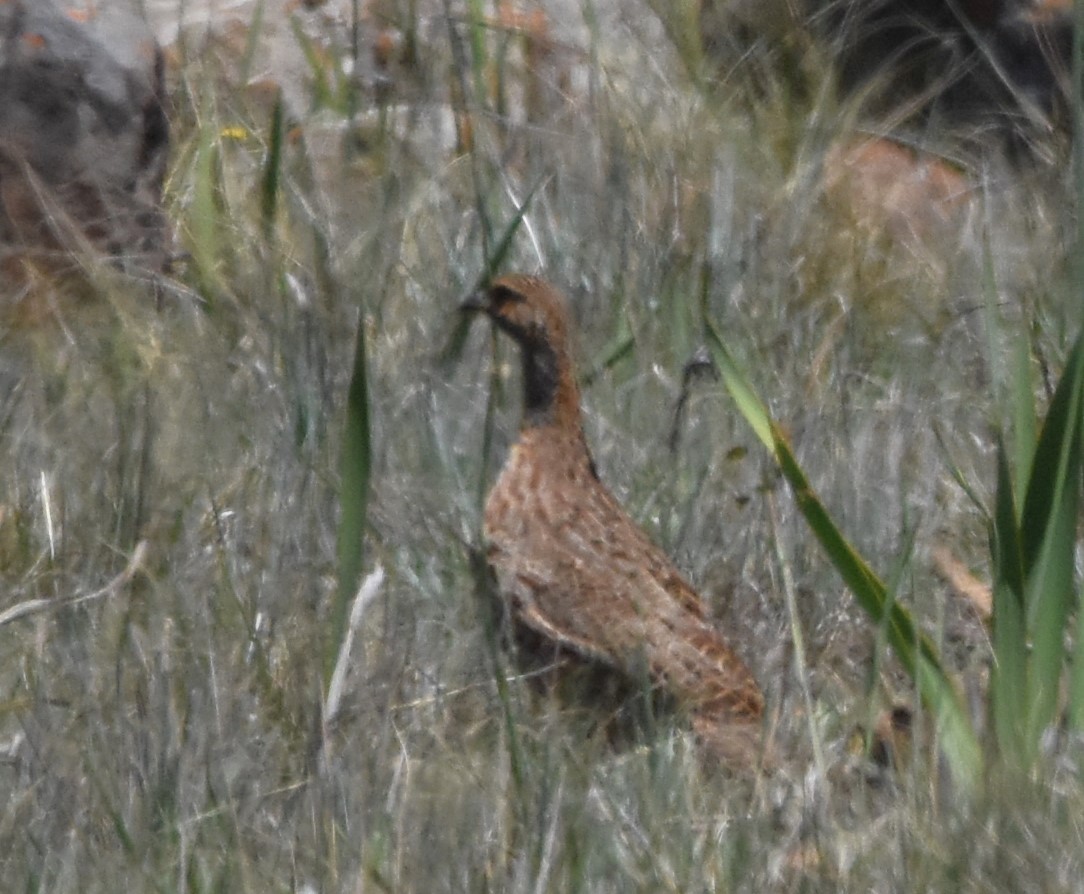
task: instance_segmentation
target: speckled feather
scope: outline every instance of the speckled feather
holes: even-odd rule
[[[485,536],[499,591],[514,620],[562,648],[634,676],[646,672],[687,708],[698,736],[729,765],[750,766],[758,761],[763,698],[755,679],[711,623],[705,604],[668,558],[631,519],[598,478],[582,429],[580,403],[568,347],[568,316],[563,299],[553,287],[537,277],[509,276],[496,280],[474,308],[484,311],[520,345],[524,366],[525,411],[521,431],[485,506]]]

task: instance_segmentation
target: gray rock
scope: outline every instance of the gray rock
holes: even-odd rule
[[[51,266],[63,265],[71,252],[89,249],[115,257],[130,267],[162,269],[168,255],[168,227],[160,204],[169,142],[169,126],[163,106],[163,66],[161,52],[142,18],[117,0],[103,3],[57,2],[53,0],[8,0],[0,3],[0,260],[0,277],[17,275],[26,259]]]

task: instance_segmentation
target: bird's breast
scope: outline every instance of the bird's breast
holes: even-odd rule
[[[514,445],[497,480],[488,497],[484,513],[485,533],[488,540],[500,544],[515,544],[524,550],[544,539],[546,535],[569,525],[582,513],[585,502],[584,486],[590,478],[588,460],[571,451],[554,449],[554,445],[533,443],[530,439],[523,439]]]

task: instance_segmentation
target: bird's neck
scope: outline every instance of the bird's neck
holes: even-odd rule
[[[555,427],[569,431],[582,429],[579,393],[567,354],[556,350],[549,344],[523,351],[523,371],[524,405],[523,429]]]

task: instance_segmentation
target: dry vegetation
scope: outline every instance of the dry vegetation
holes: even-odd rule
[[[1081,319],[1067,272],[1073,212],[1067,163],[1010,170],[993,158],[960,165],[972,192],[949,227],[898,238],[823,188],[823,161],[853,133],[854,111],[830,98],[823,59],[803,57],[813,88],[797,97],[784,81],[704,66],[642,3],[561,7],[565,24],[542,36],[538,20],[473,5],[388,0],[365,25],[395,27],[356,85],[342,74],[349,32],[303,12],[313,107],[290,110],[277,143],[265,84],[247,90],[248,36],[191,37],[176,51],[171,214],[190,257],[154,291],[109,269],[90,269],[92,299],[58,300],[55,324],[0,330],[0,610],[35,609],[0,624],[0,876],[7,891],[459,891],[1068,890],[1079,886],[1084,860],[1078,744],[1052,735],[1044,771],[1009,790],[996,778],[972,801],[953,791],[925,743],[894,772],[863,757],[860,734],[887,705],[915,701],[903,676],[812,541],[771,465],[717,383],[694,378],[674,435],[683,368],[703,342],[707,313],[788,429],[802,463],[841,524],[948,654],[969,693],[981,690],[988,658],[985,632],[935,573],[929,551],[939,544],[986,576],[983,518],[953,478],[953,466],[982,501],[993,493],[994,433],[1004,414],[997,358],[1005,332],[1026,328],[1041,372],[1055,374]],[[517,384],[512,354],[480,326],[455,350],[456,308],[529,196],[504,269],[542,270],[574,298],[590,438],[603,479],[706,594],[765,688],[782,767],[771,781],[730,778],[700,759],[681,723],[647,721],[633,741],[613,748],[598,717],[557,709],[509,671],[484,630],[473,565],[482,495],[513,433]],[[362,617],[337,718],[325,723],[326,671],[341,651],[329,634],[336,595],[341,437],[356,328],[367,339],[372,458],[363,571],[382,565],[388,580]],[[807,666],[795,663],[794,630],[803,635]],[[799,683],[807,672],[814,712],[806,712]],[[917,742],[932,724],[919,712]]]

